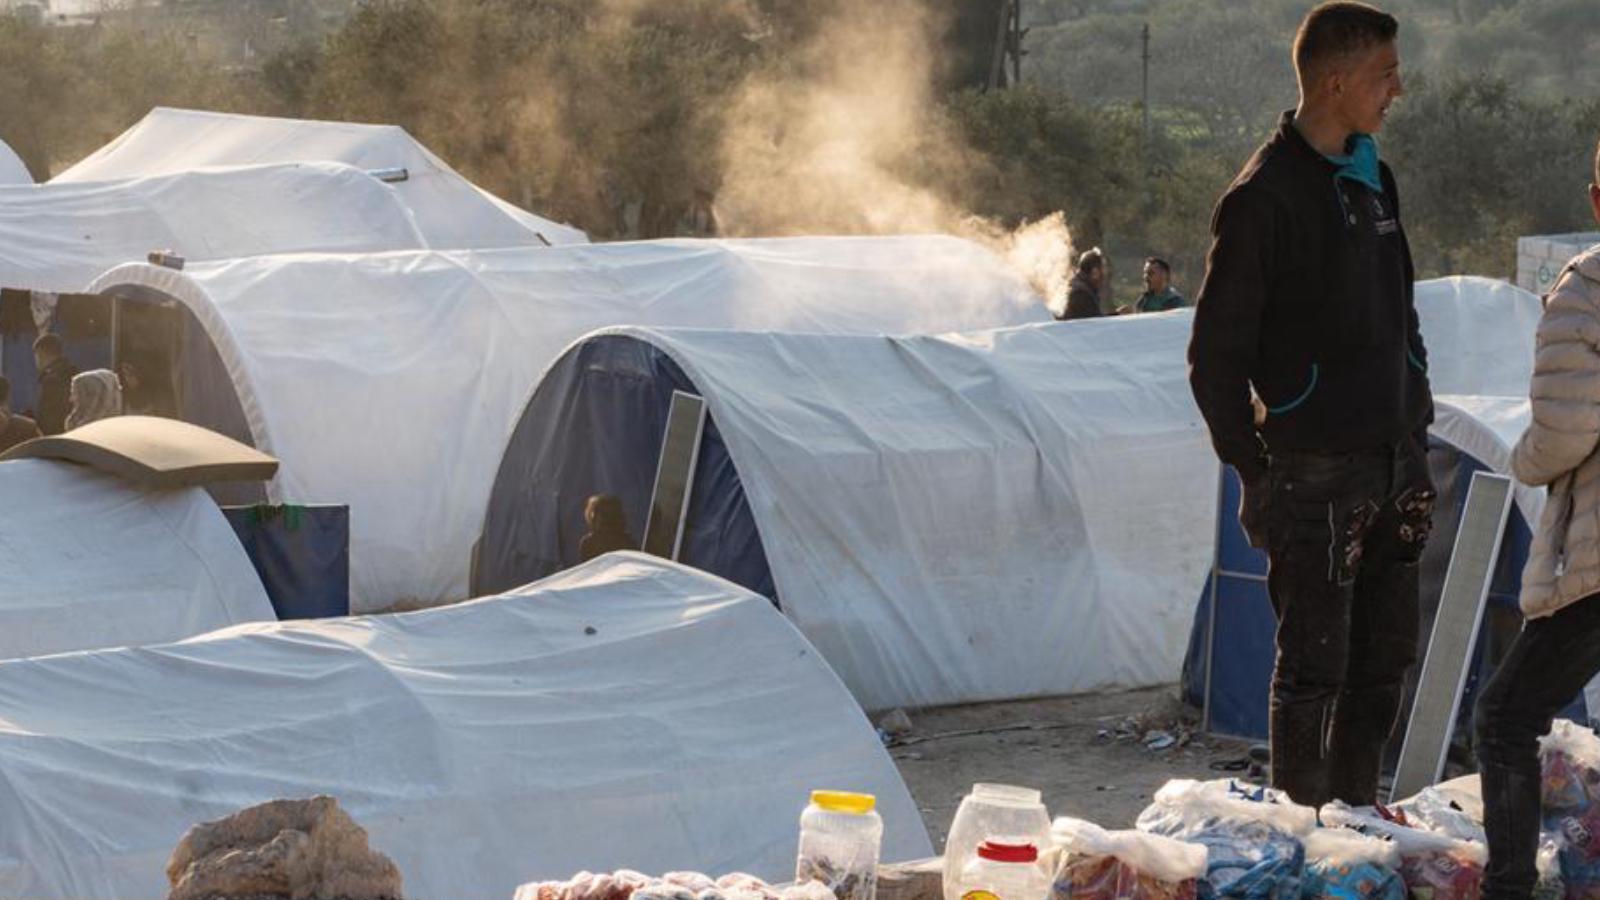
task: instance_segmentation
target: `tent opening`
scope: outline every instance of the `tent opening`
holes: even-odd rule
[[[604,335],[584,341],[561,357],[542,381],[515,427],[495,480],[472,571],[472,594],[482,596],[526,584],[579,564],[586,500],[597,493],[615,495],[621,502],[630,536],[641,541],[673,390],[701,394],[679,366],[657,347],[627,336]],[[699,453],[679,561],[731,581],[778,602],[773,577],[741,481],[713,418],[708,418]]]

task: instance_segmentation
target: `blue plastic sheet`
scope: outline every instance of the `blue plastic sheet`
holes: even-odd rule
[[[260,577],[279,620],[340,617],[349,614],[349,508],[344,506],[257,506],[223,507],[224,515],[234,529]]]

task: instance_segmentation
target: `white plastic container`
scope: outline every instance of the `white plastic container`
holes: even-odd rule
[[[1037,845],[1008,838],[998,838],[980,843],[973,860],[963,871],[961,879],[964,890],[961,900],[1046,900],[1051,888],[1051,879],[1043,867]]]
[[[1018,843],[1030,843],[1037,847],[1049,847],[1050,821],[1039,791],[1010,785],[978,783],[962,802],[953,820],[944,851],[944,900],[960,900],[969,890],[965,883],[965,870],[976,861],[978,846],[993,836],[1001,836]]]
[[[801,816],[799,845],[795,883],[818,882],[827,886],[838,900],[874,900],[883,824],[875,808],[875,796],[868,794],[818,790],[811,793],[811,802]]]

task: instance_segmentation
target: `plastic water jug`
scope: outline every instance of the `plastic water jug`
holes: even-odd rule
[[[961,900],[967,889],[964,883],[965,870],[977,860],[979,846],[994,835],[1020,843],[1030,843],[1037,847],[1049,846],[1050,821],[1039,791],[1010,785],[978,783],[959,806],[946,841],[944,856],[944,900]]]
[[[1051,881],[1041,863],[1037,845],[1008,838],[996,838],[979,844],[975,858],[963,871],[961,879],[964,890],[962,900],[1046,900],[1051,888]]]
[[[815,881],[824,884],[834,893],[836,900],[874,900],[883,824],[875,808],[875,796],[868,794],[818,790],[811,793],[811,802],[802,815],[795,882]]]

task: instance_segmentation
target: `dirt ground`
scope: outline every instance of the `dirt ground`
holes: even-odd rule
[[[1213,771],[1212,762],[1245,758],[1249,749],[1245,743],[1193,734],[1196,723],[1177,701],[1177,687],[1173,686],[1138,691],[910,711],[911,730],[894,740],[889,748],[922,814],[936,851],[940,851],[957,807],[974,782],[997,782],[1039,788],[1052,817],[1065,815],[1088,819],[1109,828],[1129,828],[1157,789],[1171,778],[1247,777],[1248,773]],[[1164,744],[1164,732],[1175,744],[1166,749],[1149,749],[1146,739]]]

